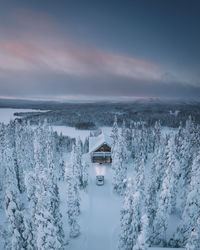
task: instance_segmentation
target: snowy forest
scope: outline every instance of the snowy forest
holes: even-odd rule
[[[119,226],[115,246],[111,249],[128,250],[145,250],[157,247],[183,248],[189,250],[200,250],[200,129],[198,124],[189,116],[186,122],[180,123],[178,129],[161,126],[159,119],[152,126],[142,121],[131,121],[123,120],[122,124],[118,124],[118,118],[116,114],[110,136],[112,140],[112,150],[111,178],[112,195],[119,199],[119,207],[120,211],[118,219]],[[78,241],[84,234],[92,217],[84,224],[80,218],[84,215],[83,206],[85,197],[91,184],[90,177],[91,168],[95,168],[89,157],[88,136],[83,142],[77,135],[77,138],[66,137],[52,130],[47,121],[40,122],[36,125],[31,125],[29,121],[17,119],[7,124],[0,123],[0,237],[2,249],[24,250],[71,249],[75,250],[84,249],[73,247],[74,242]],[[102,241],[102,249],[107,250]],[[88,246],[87,250],[96,250]],[[102,207],[107,205],[101,203]]]

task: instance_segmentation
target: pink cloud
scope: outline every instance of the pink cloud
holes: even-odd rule
[[[17,57],[25,60],[30,61],[34,60],[41,52],[42,51],[38,48],[29,44],[21,42],[15,41],[5,41],[2,45],[2,50],[6,53],[15,57]]]
[[[113,75],[137,79],[145,79],[154,80],[160,79],[161,69],[154,63],[138,59],[139,58],[130,57],[107,51],[100,50],[95,48],[89,48],[67,38],[63,37],[56,23],[48,14],[41,12],[36,12],[25,9],[16,9],[12,14],[12,18],[17,28],[17,33],[13,27],[4,28],[4,32],[0,32],[4,35],[3,39],[0,38],[0,69],[13,70],[37,71],[48,70],[62,73],[73,76],[82,77]]]

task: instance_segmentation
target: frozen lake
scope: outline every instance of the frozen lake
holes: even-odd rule
[[[52,126],[53,130],[58,132],[60,134],[61,132],[64,136],[68,136],[74,138],[80,137],[83,142],[88,135],[89,137],[90,131],[91,130],[78,130],[74,128],[76,127],[58,126]],[[0,122],[7,124],[12,120],[18,117],[13,115],[15,114],[13,113],[20,112],[46,112],[43,110],[25,109],[4,108],[0,108]],[[110,134],[112,128],[110,127],[101,127],[102,131],[107,134]]]
[[[15,114],[13,113],[20,112],[45,112],[44,110],[40,110],[28,109],[22,109],[6,108],[0,108],[0,122],[2,122],[6,124],[8,124],[10,121],[11,120],[15,119],[16,118],[18,117],[13,115]]]

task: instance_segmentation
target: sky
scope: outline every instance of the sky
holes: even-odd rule
[[[67,100],[110,100],[114,99],[125,100],[141,97],[180,98],[200,98],[200,17],[199,13],[200,7],[199,0],[109,0],[104,1],[90,0],[58,0],[0,0],[0,97],[7,98]]]

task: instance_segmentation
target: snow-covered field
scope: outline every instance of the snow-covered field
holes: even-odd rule
[[[58,132],[59,134],[61,133],[65,136],[73,137],[74,138],[80,137],[80,138],[84,143],[85,138],[90,135],[90,130],[79,130],[74,127],[60,126],[53,126],[53,130]],[[106,134],[110,134],[112,128],[110,127],[101,127],[102,131]]]

